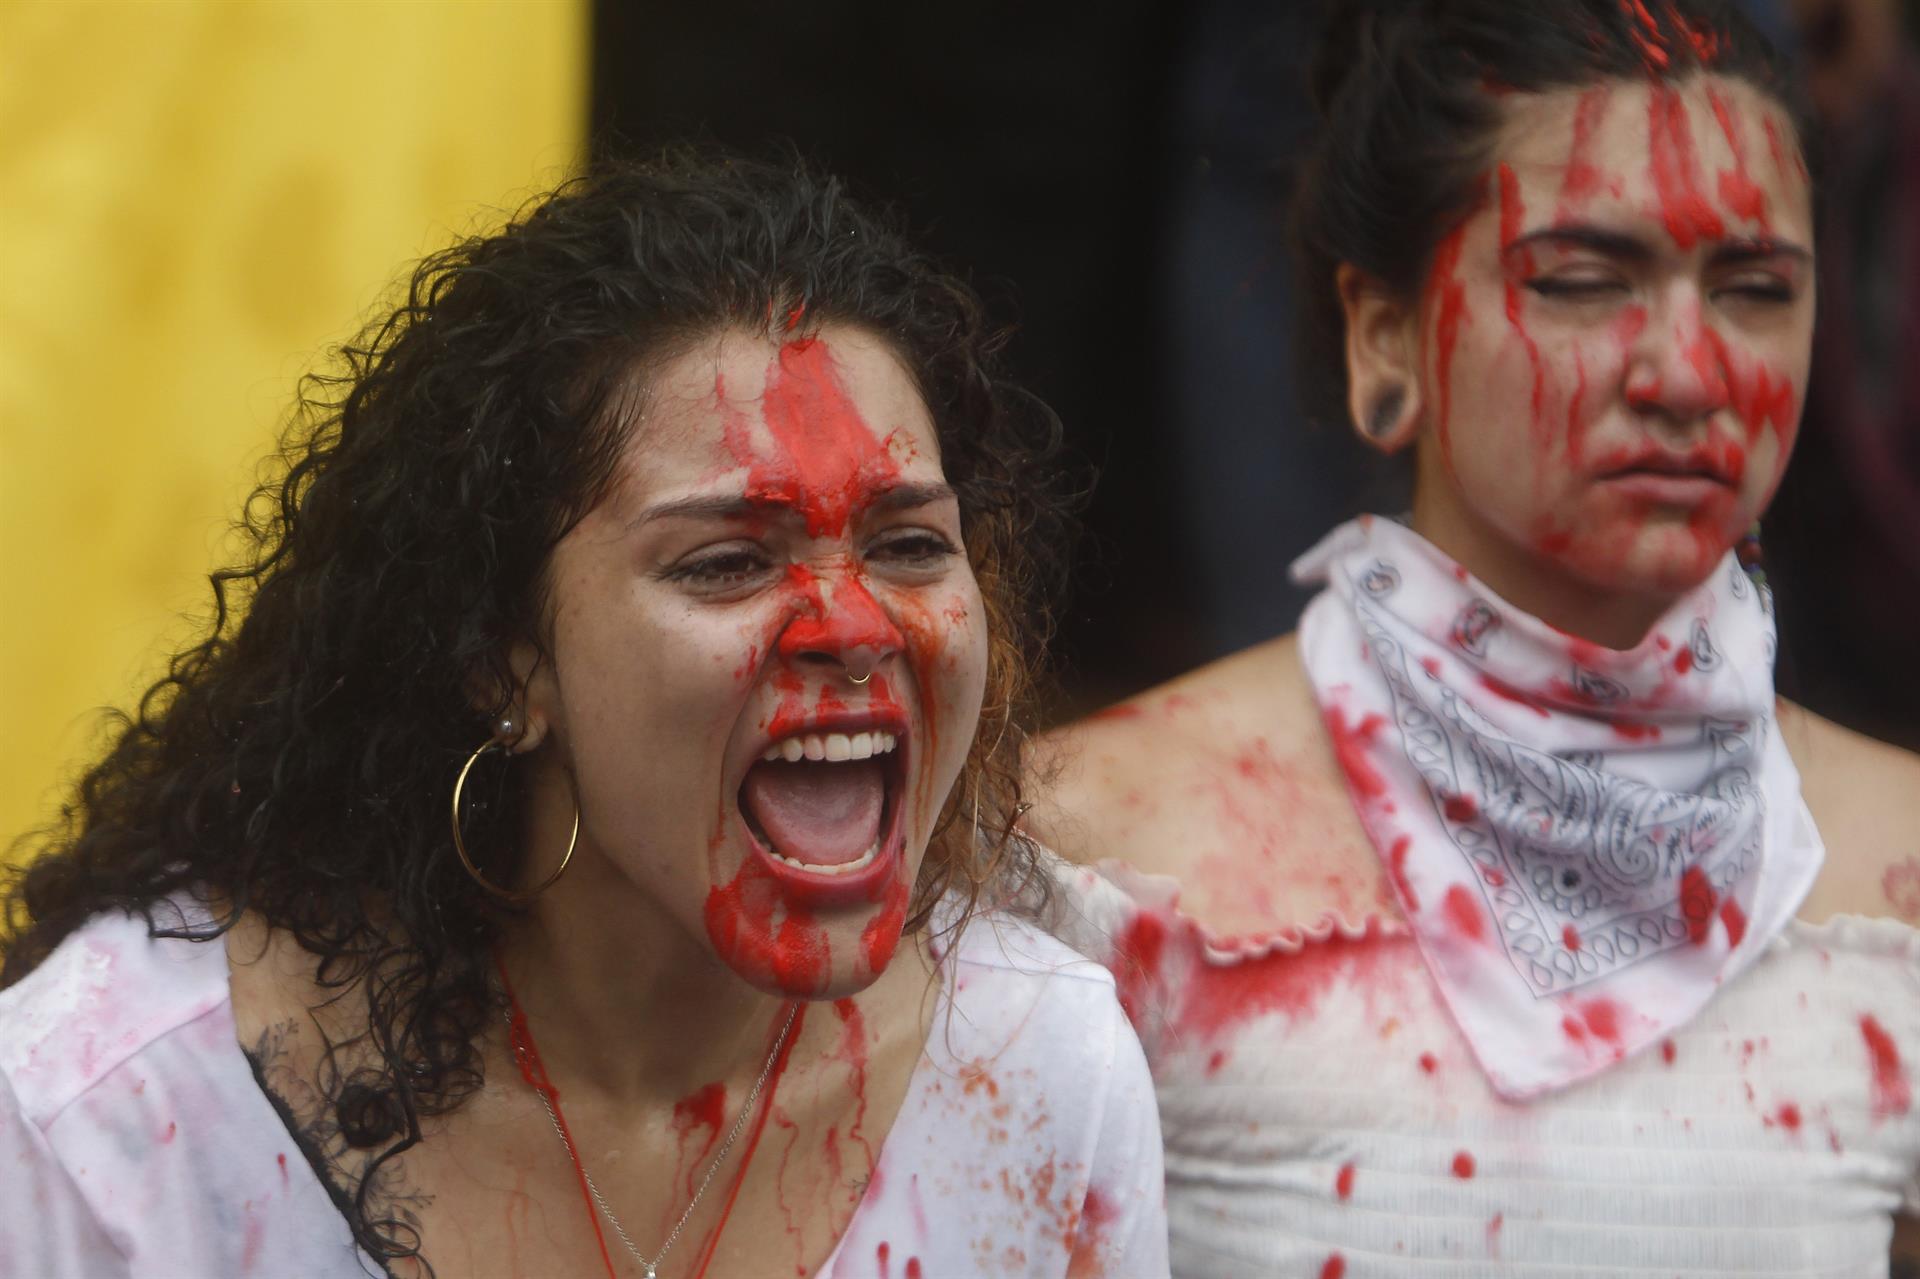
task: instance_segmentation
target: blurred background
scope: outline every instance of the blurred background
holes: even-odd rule
[[[10,731],[0,738],[0,845],[53,813],[60,788],[95,745],[100,707],[128,702],[192,630],[231,518],[282,420],[297,376],[366,316],[410,260],[463,232],[486,229],[599,147],[694,135],[748,147],[789,137],[872,196],[899,205],[926,244],[968,274],[1018,331],[1016,369],[1060,411],[1081,461],[1099,477],[1062,637],[1064,718],[1291,627],[1305,599],[1285,581],[1286,564],[1335,522],[1360,509],[1400,510],[1405,494],[1344,432],[1303,423],[1292,402],[1289,272],[1283,238],[1290,155],[1309,121],[1301,83],[1316,6],[1279,0],[1119,0],[1088,6],[664,3],[569,0],[185,0],[142,4],[0,0],[0,667]],[[1780,595],[1782,691],[1860,729],[1920,749],[1920,51],[1920,0],[1751,0],[1750,11],[1796,54],[1827,130],[1819,344],[1800,453],[1765,528],[1768,572]]]

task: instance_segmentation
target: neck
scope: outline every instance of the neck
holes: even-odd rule
[[[757,1073],[787,1012],[787,1002],[750,987],[692,939],[652,901],[612,875],[583,847],[568,875],[507,930],[500,953],[545,1064],[563,1088],[588,1088],[608,1099],[646,1105],[677,1100],[710,1081]]]
[[[1516,544],[1512,539],[1459,506],[1425,501],[1417,492],[1410,527],[1482,581],[1508,603],[1561,632],[1605,648],[1624,650],[1637,646],[1675,601],[1672,595],[1604,589],[1578,577],[1570,568]]]

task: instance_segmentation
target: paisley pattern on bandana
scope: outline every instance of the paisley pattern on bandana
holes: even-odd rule
[[[1296,578],[1327,583],[1302,622],[1302,655],[1329,724],[1378,726],[1369,733],[1342,732],[1341,758],[1364,826],[1384,858],[1431,973],[1495,1088],[1508,1097],[1529,1096],[1605,1069],[1688,1019],[1791,918],[1824,857],[1773,718],[1771,600],[1734,564],[1676,603],[1634,650],[1607,650],[1562,634],[1500,600],[1418,535],[1391,521],[1366,516],[1338,529],[1295,566]]]

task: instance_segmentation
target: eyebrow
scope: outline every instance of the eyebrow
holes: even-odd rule
[[[793,504],[786,501],[745,495],[723,495],[672,500],[647,507],[629,522],[628,528],[636,528],[646,523],[666,519],[743,520],[777,515],[791,510]],[[915,509],[958,498],[949,484],[929,482],[903,482],[889,486],[858,506],[861,512],[886,514]]]
[[[1635,262],[1650,261],[1656,251],[1648,242],[1630,234],[1578,223],[1549,226],[1518,237],[1503,249],[1503,254],[1541,244],[1587,249],[1613,258]],[[1721,265],[1783,256],[1806,262],[1811,261],[1813,255],[1808,249],[1791,241],[1771,236],[1760,236],[1724,241],[1710,254],[1710,264]]]

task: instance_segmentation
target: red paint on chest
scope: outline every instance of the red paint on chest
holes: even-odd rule
[[[1866,1014],[1860,1017],[1859,1026],[1868,1051],[1872,1078],[1872,1113],[1876,1120],[1907,1114],[1911,1107],[1911,1087],[1895,1042],[1874,1015]]]
[[[1718,897],[1704,872],[1696,865],[1684,871],[1681,879],[1680,904],[1687,926],[1690,941],[1696,945],[1704,944],[1709,937]]]
[[[1477,943],[1486,941],[1486,922],[1480,904],[1465,886],[1456,883],[1447,890],[1443,902],[1445,916],[1452,929],[1464,939]]]
[[[1218,1042],[1249,1019],[1276,1011],[1296,1020],[1311,1015],[1328,992],[1345,987],[1349,994],[1377,982],[1383,951],[1376,940],[1353,941],[1337,935],[1293,953],[1278,951],[1224,966],[1198,961],[1186,979],[1176,1015],[1175,1030],[1189,1041]]]
[[[1335,1187],[1337,1198],[1342,1202],[1348,1201],[1351,1197],[1353,1190],[1355,1178],[1355,1165],[1351,1162],[1341,1165],[1336,1176]]]
[[[1909,857],[1899,864],[1888,868],[1882,879],[1883,894],[1897,916],[1910,922],[1920,922],[1920,859]]]
[[[816,537],[842,535],[850,515],[871,492],[898,476],[898,468],[882,441],[867,425],[843,388],[829,348],[820,339],[808,337],[782,344],[770,368],[762,400],[763,417],[775,445],[771,455],[754,456],[744,440],[728,440],[739,461],[749,466],[748,497],[752,500],[793,507],[804,515],[809,533]]]
[[[1364,801],[1378,800],[1386,794],[1386,784],[1371,762],[1368,753],[1376,735],[1386,721],[1377,713],[1365,715],[1357,725],[1349,726],[1344,711],[1336,706],[1326,712],[1326,721],[1336,756],[1356,797]]]
[[[1451,1167],[1452,1172],[1455,1177],[1462,1180],[1470,1180],[1476,1175],[1476,1162],[1472,1154],[1464,1150],[1456,1153],[1453,1159]]]

